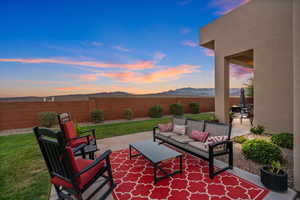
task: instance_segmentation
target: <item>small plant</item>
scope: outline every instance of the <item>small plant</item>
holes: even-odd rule
[[[233,141],[237,143],[242,144],[248,140],[246,137],[242,136],[237,136],[233,138]]]
[[[180,116],[184,114],[182,113],[184,113],[182,104],[178,103],[174,104],[171,104],[169,108],[170,108],[170,113],[174,115]]]
[[[265,131],[265,127],[261,125],[257,125],[257,127],[252,127],[250,130],[251,133],[260,135]]]
[[[219,121],[215,114],[213,114],[210,116],[208,121],[214,122],[218,122]]]
[[[83,131],[83,129],[76,120],[75,123],[75,128],[78,134],[80,134],[81,131]]]
[[[200,107],[199,103],[195,102],[191,102],[190,104],[189,102],[189,109],[190,113],[195,114],[199,113],[200,111]]]
[[[128,108],[124,109],[123,115],[125,119],[130,120],[133,118],[133,110],[131,108]]]
[[[41,126],[44,126],[49,128],[58,123],[57,114],[54,112],[42,112],[40,113],[39,114],[39,119]]]
[[[280,134],[272,135],[271,140],[273,143],[281,147],[286,148],[293,149],[293,134],[289,133],[278,133]]]
[[[272,143],[262,139],[252,139],[244,142],[242,146],[242,151],[247,159],[250,159],[259,163],[264,164],[271,164],[272,161],[280,161],[282,158],[281,152],[280,148],[276,145]]]
[[[232,123],[232,122],[234,118],[235,113],[233,112],[229,112],[229,120],[231,125]]]
[[[281,172],[283,168],[280,162],[278,161],[273,161],[272,160],[271,165],[270,169],[269,169],[271,173],[276,174],[280,174],[280,170]]]
[[[103,121],[104,119],[104,114],[102,110],[98,109],[95,109],[91,111],[91,121],[94,123],[98,123]]]
[[[158,105],[154,105],[156,106],[152,106],[149,110],[149,113],[148,113],[150,117],[155,118],[159,118],[163,116],[163,110],[162,106]]]

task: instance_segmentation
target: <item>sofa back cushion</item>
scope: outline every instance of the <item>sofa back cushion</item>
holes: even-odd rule
[[[205,143],[209,135],[210,134],[206,132],[202,132],[197,130],[193,130],[189,135],[189,137],[198,141],[201,142]]]
[[[187,133],[188,135],[191,134],[192,131],[195,130],[202,132],[204,131],[204,127],[205,123],[204,120],[199,121],[191,120],[187,120]]]
[[[210,137],[215,136],[227,136],[229,140],[230,138],[230,133],[231,129],[229,125],[220,123],[211,123],[207,122],[205,125],[205,132],[208,132]]]
[[[181,135],[185,135],[186,133],[186,126],[184,125],[176,125],[175,123],[173,130],[173,132],[178,134]]]

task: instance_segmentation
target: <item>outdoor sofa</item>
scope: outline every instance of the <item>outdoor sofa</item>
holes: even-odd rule
[[[184,135],[177,134],[171,131],[169,132],[160,132],[158,126],[153,128],[153,140],[156,141],[157,139],[161,141],[160,143],[166,143],[186,152],[203,159],[209,162],[209,177],[212,179],[218,174],[228,169],[233,169],[233,144],[230,140],[231,132],[231,125],[221,123],[217,123],[207,122],[202,120],[200,121],[183,118],[173,118],[172,122],[172,126],[177,125],[186,125],[186,130]],[[225,136],[226,140],[220,142],[208,143],[203,143],[195,140],[189,137],[190,133],[194,130],[208,132],[210,137],[215,136]],[[228,155],[228,166],[222,169],[214,170],[214,158],[223,155]]]

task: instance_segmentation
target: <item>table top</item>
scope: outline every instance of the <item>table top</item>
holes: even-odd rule
[[[142,141],[132,144],[130,144],[132,147],[138,151],[143,155],[149,160],[154,163],[158,163],[162,161],[177,157],[181,155],[183,155],[182,154],[170,148],[163,145],[159,145],[158,143],[151,141]]]

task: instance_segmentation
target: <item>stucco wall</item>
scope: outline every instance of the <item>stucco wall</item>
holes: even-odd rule
[[[294,61],[294,142],[294,167],[295,171],[294,173],[295,187],[297,191],[300,191],[300,103],[300,50],[300,1],[298,0],[294,0],[294,7],[293,11],[294,19],[293,23],[294,23],[293,41],[294,47],[293,55]]]
[[[254,50],[254,64],[255,68],[254,77],[254,107],[255,123],[265,125],[270,131],[288,131],[292,132],[293,126],[293,85],[292,30],[292,0],[252,0],[251,2],[216,20],[204,27],[200,31],[200,43],[203,44],[214,40],[216,57],[216,91],[220,91],[220,95],[216,95],[216,112],[220,118],[224,118],[224,112],[228,107],[228,102],[223,99],[227,92],[228,86],[228,80],[225,79],[229,77],[225,69],[227,67],[224,58],[237,53],[252,49]]]

